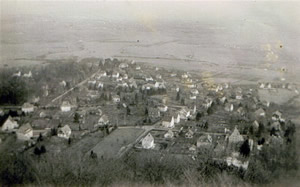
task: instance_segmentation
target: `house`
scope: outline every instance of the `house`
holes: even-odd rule
[[[104,84],[101,82],[99,82],[97,86],[98,90],[99,89],[104,87]]]
[[[116,78],[116,81],[119,82],[123,80],[123,78],[119,76],[119,77]]]
[[[284,121],[284,119],[282,119],[282,113],[281,112],[277,110],[277,111],[272,114],[272,120],[275,121]]]
[[[196,88],[196,85],[191,83],[189,83],[185,85],[189,88]]]
[[[211,108],[211,106],[213,102],[213,100],[209,98],[206,98],[203,105],[204,105],[204,107],[208,109],[210,106]]]
[[[62,112],[67,112],[71,111],[71,104],[67,101],[63,101],[62,106],[61,104],[61,108],[60,106]]]
[[[160,112],[166,112],[168,110],[168,106],[162,104],[157,106]]]
[[[259,83],[259,88],[263,89],[264,87],[265,89],[265,84],[263,83]]]
[[[64,81],[62,81],[58,84],[62,87],[66,87],[67,84],[66,81],[62,80]]]
[[[221,104],[225,104],[227,102],[227,98],[225,96],[221,98],[220,97],[219,101]]]
[[[277,120],[275,123],[274,121],[271,125],[271,128],[273,128],[277,131],[281,131],[281,126],[279,122]]]
[[[149,82],[147,81],[153,81],[153,78],[151,76],[147,76],[145,77],[145,81]]]
[[[21,110],[22,110],[22,112],[26,113],[24,114],[32,113],[34,110],[34,106],[32,104],[28,103],[24,103]]]
[[[260,108],[255,111],[255,115],[258,117],[263,116],[265,116],[265,110],[261,108]]]
[[[190,128],[185,135],[185,137],[191,139],[189,138],[193,138],[194,133]]]
[[[136,69],[137,70],[141,70],[141,67],[140,66],[136,66],[135,70]]]
[[[196,145],[191,145],[193,146],[189,147],[189,151],[195,152],[197,148]]]
[[[0,110],[0,117],[4,116],[5,113],[4,112],[1,108]]]
[[[238,94],[237,92],[235,97],[237,100],[241,100],[243,97],[242,93],[238,92]]]
[[[173,138],[174,136],[174,132],[172,130],[168,130],[166,134],[164,134],[164,138]]]
[[[231,166],[232,165],[236,167],[245,169],[245,171],[248,167],[249,163],[249,161],[247,161],[243,162],[234,157],[227,157],[226,160],[228,166]]]
[[[192,100],[196,100],[197,96],[195,95],[190,95],[190,99]]]
[[[172,77],[176,77],[178,75],[175,73],[171,73],[170,76]]]
[[[102,77],[106,77],[107,76],[107,72],[105,71],[100,71],[99,74],[100,79]]]
[[[179,112],[180,118],[185,120],[189,118],[191,114],[190,115],[190,111],[187,107],[183,107]]]
[[[30,70],[29,72],[24,74],[23,77],[27,78],[31,78],[32,76],[32,72]]]
[[[126,63],[120,63],[119,68],[124,69],[124,68],[128,68],[128,64]]]
[[[108,124],[109,123],[109,119],[107,115],[105,115],[105,114],[101,116],[98,121],[98,125],[100,126],[104,126]]]
[[[156,82],[154,85],[155,88],[159,88],[163,89],[166,88],[165,84],[162,82]]]
[[[154,148],[155,144],[154,143],[154,139],[153,137],[149,132],[146,137],[143,138],[142,143],[142,147],[145,149],[150,149]]]
[[[174,117],[172,116],[166,116],[162,121],[162,126],[166,128],[174,128]]]
[[[271,83],[267,83],[266,87],[269,89],[273,88],[272,87],[272,84]]]
[[[246,113],[245,109],[243,107],[239,107],[237,110],[237,113],[241,115],[242,116],[244,116]]]
[[[218,92],[223,90],[223,86],[221,85],[219,85],[217,86],[215,91]]]
[[[16,131],[17,139],[25,141],[31,139],[29,138],[33,137],[33,130],[30,124],[29,123],[25,123],[27,124],[23,125]]]
[[[229,103],[226,103],[225,105],[225,109],[224,107],[225,111],[230,112],[232,112],[234,108],[233,104]]]
[[[200,94],[198,93],[200,92],[196,89],[191,89],[191,92],[190,90],[191,94],[196,95]]]
[[[128,79],[128,75],[126,74],[124,74],[123,77],[123,79],[127,80]]]
[[[180,114],[179,113],[175,113],[174,116],[175,116],[174,119],[174,123],[176,124],[180,123]]]
[[[11,117],[10,115],[2,125],[1,127],[1,131],[10,131],[14,129],[19,127],[18,123],[11,118]]]
[[[212,145],[212,137],[208,134],[209,135],[204,135],[200,136],[198,140],[197,141],[197,146],[198,148],[203,147],[204,147]]]
[[[240,133],[236,126],[235,127],[235,128],[231,135],[230,135],[228,139],[229,141],[229,143],[237,143],[243,141],[244,141],[244,139],[242,135]]]
[[[155,87],[154,84],[146,83],[148,84],[146,84],[142,86],[142,90],[149,90],[154,88]]]
[[[189,77],[187,73],[184,73],[181,77],[184,79],[188,78]]]
[[[113,79],[114,78],[118,78],[120,74],[118,73],[120,72],[114,71],[112,74]]]
[[[156,79],[162,79],[162,76],[159,74],[157,74],[156,77]]]
[[[120,83],[116,86],[118,87],[127,88],[128,86],[129,85],[125,82],[121,82],[123,83]]]
[[[260,125],[256,119],[252,124],[253,130],[256,131],[258,130]]]
[[[71,130],[69,126],[70,125],[65,125],[65,126],[58,129],[57,136],[63,138],[69,139],[71,134]]]
[[[20,77],[21,76],[21,72],[20,71],[18,72],[13,74],[12,76],[15,77]]]
[[[120,101],[120,96],[118,95],[112,95],[112,99],[114,103],[119,103]]]

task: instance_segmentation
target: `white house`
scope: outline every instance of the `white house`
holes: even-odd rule
[[[146,76],[145,79],[145,81],[153,81],[153,78],[150,76]]]
[[[180,123],[180,114],[178,112],[176,115],[175,113],[174,123],[176,124]]]
[[[190,116],[190,111],[187,107],[183,107],[179,112],[180,118],[185,120],[189,118]]]
[[[112,74],[113,79],[114,78],[118,78],[120,74],[119,73],[119,72],[114,71]]]
[[[71,111],[71,104],[67,101],[63,101],[62,106],[61,104],[61,108],[60,106],[62,112],[67,112]]]
[[[18,72],[13,74],[12,76],[15,77],[20,77],[21,76],[21,72],[20,71]]]
[[[162,122],[162,126],[166,128],[174,128],[174,117],[173,116],[171,117],[170,115],[169,117],[165,117]]]
[[[194,133],[190,128],[187,133],[186,132],[185,137],[191,139],[189,138],[193,138]]]
[[[236,98],[237,100],[241,100],[243,97],[242,93],[238,93],[240,92],[236,93]]]
[[[207,108],[211,107],[211,106],[213,102],[213,100],[209,98],[207,98],[204,103],[205,104],[203,104],[205,108]]]
[[[236,126],[234,130],[232,133],[229,137],[228,140],[229,138],[229,143],[237,143],[245,140],[244,139],[243,137],[238,130]]]
[[[140,66],[135,66],[137,67],[134,69],[139,70],[142,68]]]
[[[107,125],[109,122],[108,116],[104,114],[104,115],[101,116],[98,121],[98,125],[101,126]]]
[[[28,103],[24,103],[21,110],[22,110],[22,112],[26,113],[24,114],[32,113],[34,110],[34,106],[32,104]]]
[[[119,103],[120,101],[120,96],[116,95],[114,95],[113,94],[112,99],[114,103]]]
[[[265,84],[263,83],[259,83],[259,88],[263,89],[264,87],[265,89]]]
[[[17,122],[12,119],[10,115],[3,124],[1,128],[1,131],[10,131],[16,128],[18,128],[18,126],[19,126]]]
[[[232,112],[234,108],[233,104],[227,103],[225,105],[225,109],[224,107],[225,111],[230,112]]]
[[[197,96],[195,95],[190,95],[190,99],[192,100],[196,100]]]
[[[196,95],[200,94],[198,93],[200,92],[196,89],[192,89],[191,92],[191,94]]]
[[[164,138],[173,138],[174,136],[174,132],[172,130],[168,130],[168,131],[165,135],[164,133]]]
[[[107,72],[105,71],[100,71],[99,74],[100,77],[106,77],[107,76]]]
[[[158,108],[160,112],[166,112],[168,110],[168,106],[164,105],[159,105]]]
[[[185,79],[189,77],[187,73],[184,73],[181,77]]]
[[[156,88],[166,88],[165,84],[162,82],[156,82],[154,86]]]
[[[121,63],[119,66],[119,68],[124,69],[124,68],[128,68],[128,64],[126,63]]]
[[[104,86],[105,85],[101,82],[99,82],[97,86],[98,90],[99,88],[103,88]]]
[[[29,123],[25,123],[27,124],[23,125],[16,131],[17,139],[25,141],[30,139],[33,135],[33,130],[30,124]]]
[[[150,149],[154,148],[155,144],[154,143],[154,139],[153,137],[149,132],[146,137],[143,138],[142,143],[142,147],[145,149]]]
[[[70,125],[65,125],[65,126],[58,129],[58,131],[57,136],[63,138],[69,139],[71,134],[71,130],[69,126]]]
[[[31,78],[32,76],[32,72],[30,70],[26,75],[26,72],[23,76],[26,78]]]
[[[64,81],[62,81],[58,84],[62,87],[66,87],[67,84],[66,81],[62,80]]]

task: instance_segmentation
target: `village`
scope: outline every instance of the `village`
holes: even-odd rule
[[[210,78],[194,73],[167,69],[127,60],[110,58],[93,60],[82,66],[87,66],[85,75],[75,81],[70,74],[64,79],[53,77],[51,82],[39,82],[40,90],[20,106],[4,105],[0,107],[1,126],[0,141],[0,148],[5,147],[6,151],[15,151],[30,155],[55,154],[61,152],[81,153],[87,157],[99,159],[130,157],[149,152],[153,154],[170,154],[194,161],[202,154],[211,157],[215,160],[226,163],[228,167],[235,167],[247,170],[250,158],[258,156],[264,148],[274,144],[279,147],[291,142],[295,126],[285,115],[278,104],[260,98],[259,92],[264,91],[274,92],[278,89],[282,89],[299,94],[295,85],[279,82],[275,83],[257,83],[257,85],[235,85],[228,82],[216,83]],[[24,79],[29,82],[35,82],[40,70],[28,70],[24,72],[18,71],[11,74],[14,79]],[[211,155],[206,155],[208,151]]]

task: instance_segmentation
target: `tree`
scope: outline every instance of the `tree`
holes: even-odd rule
[[[176,99],[178,102],[180,99],[180,94],[181,93],[177,92]]]
[[[199,121],[201,117],[201,113],[199,112],[197,112],[196,117],[196,121]]]
[[[248,157],[250,153],[249,139],[248,141],[248,139],[244,141],[240,148],[240,151],[241,155],[246,156],[244,157]]]
[[[69,138],[68,141],[68,145],[72,144],[71,143],[71,138]]]
[[[128,116],[129,114],[130,116],[130,112],[131,112],[129,107],[127,105],[126,111]]]
[[[145,110],[145,115],[148,115],[148,111],[147,106]]]
[[[40,132],[38,139],[37,137],[37,142],[43,141],[43,138],[41,133]]]
[[[41,154],[46,153],[46,149],[44,145],[42,145],[40,149],[40,152]]]
[[[27,84],[21,79],[14,77],[12,77],[8,75],[8,77],[0,77],[0,78],[4,78],[0,81],[0,104],[4,105],[6,104],[19,105],[25,103],[29,95],[29,89],[27,88]]]
[[[41,150],[37,147],[35,147],[34,152],[34,154],[39,156],[41,154]]]
[[[75,113],[74,118],[74,123],[79,123],[79,119],[80,117],[78,113]]]
[[[181,100],[181,104],[184,105],[185,105],[185,101],[183,97]]]

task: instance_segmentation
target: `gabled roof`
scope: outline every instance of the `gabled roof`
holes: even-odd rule
[[[17,133],[20,133],[25,134],[32,130],[33,130],[30,124],[29,123],[25,123],[27,124],[21,126],[17,131]]]

